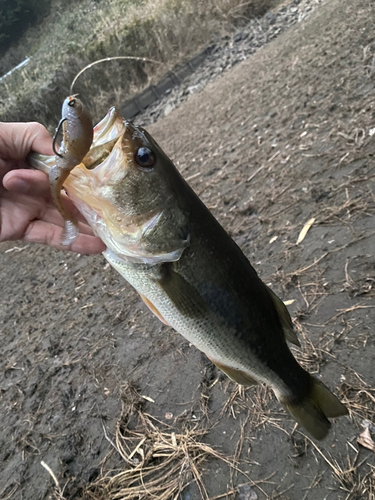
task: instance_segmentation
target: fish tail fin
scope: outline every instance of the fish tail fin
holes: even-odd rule
[[[320,440],[324,438],[327,434],[331,425],[328,419],[345,415],[348,413],[347,409],[338,399],[323,383],[312,377],[312,388],[310,394],[302,402],[294,403],[281,402],[285,408],[301,426],[303,426],[315,439]]]

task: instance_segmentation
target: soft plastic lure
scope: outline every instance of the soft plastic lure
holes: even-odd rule
[[[74,94],[65,99],[62,108],[62,117],[56,130],[53,142],[53,148],[56,155],[56,162],[49,172],[49,179],[52,198],[58,209],[65,221],[65,227],[62,242],[63,245],[67,245],[73,242],[78,234],[78,222],[67,210],[63,204],[61,198],[61,191],[64,182],[73,168],[77,165],[80,164],[90,149],[93,138],[93,124],[91,116],[87,109],[79,99]],[[60,130],[62,130],[62,141],[58,150],[56,150],[56,139]]]

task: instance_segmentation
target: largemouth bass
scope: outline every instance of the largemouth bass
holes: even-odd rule
[[[206,354],[211,361],[237,383],[245,385],[264,383],[270,386],[285,409],[316,439],[322,439],[328,432],[330,425],[329,418],[345,415],[347,410],[328,388],[302,368],[289,350],[286,340],[298,344],[290,316],[284,304],[260,279],[246,257],[185,181],[160,147],[146,131],[125,121],[113,108],[95,128],[92,148],[81,164],[72,170],[64,185],[70,197],[106,245],[105,258],[138,292],[143,300],[158,318],[181,334],[190,342]],[[32,165],[48,173],[55,159],[34,155]]]

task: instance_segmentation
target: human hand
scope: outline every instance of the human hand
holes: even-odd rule
[[[61,244],[64,227],[64,220],[51,200],[49,183],[47,175],[39,171],[31,170],[26,161],[27,155],[32,151],[47,155],[53,155],[52,140],[48,132],[40,123],[0,123],[0,242],[10,240],[20,240],[45,244],[58,249],[70,250],[77,253],[90,254],[102,253],[106,247],[99,237],[94,236],[92,229],[67,197],[63,197],[69,211],[76,216],[79,221],[79,235],[74,242],[66,246]]]

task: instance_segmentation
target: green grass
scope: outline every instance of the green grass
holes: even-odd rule
[[[54,0],[50,14],[39,26],[29,29],[17,46],[11,48],[0,61],[0,73],[4,73],[28,56],[32,58],[27,66],[15,72],[0,82],[0,119],[4,121],[40,121],[52,130],[58,121],[62,102],[69,93],[70,84],[78,71],[91,62],[104,57],[123,55],[146,57],[162,61],[162,65],[129,61],[115,61],[103,63],[86,71],[78,81],[74,89],[90,108],[95,120],[99,120],[112,105],[120,105],[134,94],[162,75],[178,61],[191,55],[219,34],[229,30],[253,16],[261,14],[279,2],[275,0],[251,0],[247,2],[240,0],[122,0],[81,0],[77,2],[66,2]]]

